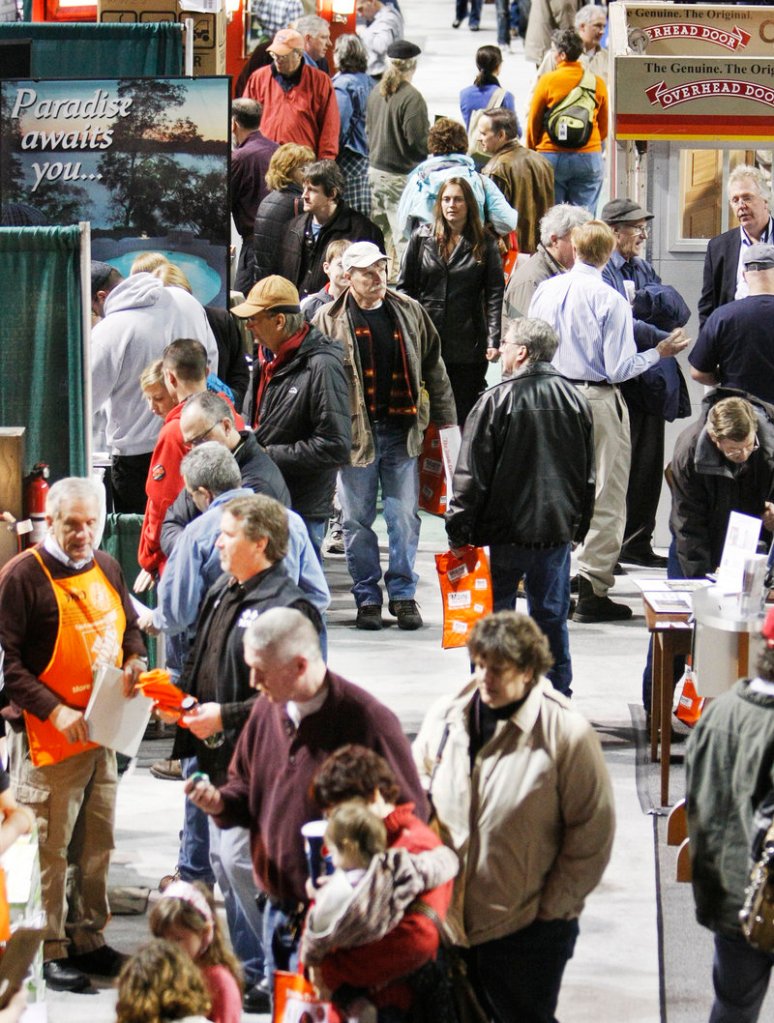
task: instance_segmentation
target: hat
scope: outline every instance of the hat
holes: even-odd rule
[[[258,282],[250,291],[245,301],[231,309],[231,313],[240,318],[247,318],[257,313],[271,309],[276,312],[293,313],[300,312],[299,294],[295,286],[286,278],[276,275],[271,275]]]
[[[286,55],[295,50],[304,50],[304,38],[300,33],[293,29],[286,28],[277,32],[274,37],[268,48],[268,53],[282,56]]]
[[[600,219],[607,224],[632,222],[644,219],[653,219],[655,215],[641,207],[635,202],[626,198],[617,198],[606,203],[602,210]]]
[[[341,258],[343,268],[347,272],[354,268],[366,268],[381,260],[386,260],[387,256],[373,242],[358,242],[349,246],[344,252]]]
[[[422,51],[417,45],[407,40],[399,39],[390,44],[387,50],[387,57],[394,59],[407,60],[419,56]]]
[[[753,270],[762,270],[774,268],[774,245],[760,242],[747,247],[746,246],[742,259],[743,264],[745,268]]]
[[[102,289],[107,282],[110,275],[115,268],[109,264],[104,262],[91,260],[91,291],[92,297],[95,297],[98,291]]]

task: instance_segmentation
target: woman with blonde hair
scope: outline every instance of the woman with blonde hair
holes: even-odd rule
[[[255,281],[277,273],[280,245],[287,223],[303,211],[301,182],[303,168],[316,159],[312,148],[294,143],[287,143],[280,146],[272,156],[266,176],[266,183],[270,191],[259,205],[254,225]]]

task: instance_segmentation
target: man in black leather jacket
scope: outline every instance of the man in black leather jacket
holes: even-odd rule
[[[291,495],[292,507],[304,520],[318,556],[331,510],[338,468],[349,462],[352,443],[349,387],[344,367],[343,347],[306,322],[300,308],[298,291],[290,281],[276,275],[262,279],[250,292],[245,302],[231,310],[233,314],[246,319],[248,328],[259,343],[272,351],[274,359],[256,370],[254,414],[255,437],[282,473]]]
[[[523,318],[513,322],[501,344],[503,374],[506,379],[483,394],[467,419],[446,519],[447,534],[453,552],[468,545],[490,545],[494,610],[514,609],[519,580],[524,579],[530,613],[549,639],[554,665],[547,674],[555,688],[570,697],[572,674],[567,623],[570,605],[570,547],[585,537],[594,507],[595,465],[591,412],[585,397],[550,365],[559,341],[555,331],[543,320]]]

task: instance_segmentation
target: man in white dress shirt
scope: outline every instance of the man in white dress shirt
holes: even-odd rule
[[[552,365],[580,389],[589,402],[593,416],[596,469],[595,509],[585,541],[578,551],[578,603],[573,620],[584,622],[616,621],[631,618],[630,606],[612,601],[607,594],[614,581],[614,568],[619,556],[626,519],[626,495],[630,463],[630,438],[628,410],[617,385],[642,373],[664,357],[678,354],[690,342],[680,329],[667,336],[654,348],[638,354],[634,340],[632,313],[627,301],[603,281],[601,273],[615,246],[615,235],[604,222],[593,220],[574,229],[571,236],[575,261],[571,270],[540,283],[530,304],[529,316],[547,320],[561,337]]]

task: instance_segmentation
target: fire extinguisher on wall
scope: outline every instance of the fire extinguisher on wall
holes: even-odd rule
[[[26,516],[32,522],[32,530],[27,536],[26,545],[31,546],[44,540],[46,533],[46,524],[45,520],[46,502],[49,486],[47,481],[49,476],[49,467],[46,463],[37,462],[26,480],[24,495]]]

